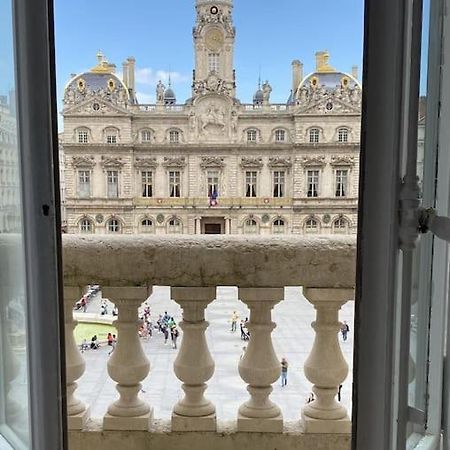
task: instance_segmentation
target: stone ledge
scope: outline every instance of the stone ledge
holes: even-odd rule
[[[220,235],[216,236],[161,236],[127,235],[116,236],[102,235],[95,236],[63,235],[64,286],[79,286],[95,283],[107,286],[144,286],[148,284],[169,286],[196,287],[236,286],[243,287],[271,287],[298,286],[340,288],[354,288],[355,278],[356,241],[354,236],[265,236]]]

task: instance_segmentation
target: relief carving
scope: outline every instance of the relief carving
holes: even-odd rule
[[[95,166],[95,161],[94,156],[74,156],[72,159],[72,165],[75,167],[82,167],[91,168]]]
[[[157,163],[156,157],[144,158],[142,158],[136,157],[135,162],[135,167],[141,169],[148,168],[152,168],[152,169],[156,168],[158,164]]]
[[[262,158],[254,157],[242,157],[241,160],[241,167],[244,168],[250,168],[261,169],[263,166]]]
[[[186,165],[186,161],[185,157],[164,157],[163,167],[164,166],[165,167],[184,168]]]

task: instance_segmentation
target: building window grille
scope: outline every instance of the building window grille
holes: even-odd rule
[[[107,228],[108,232],[113,233],[119,233],[120,231],[120,224],[118,220],[116,219],[110,219],[107,224]]]
[[[257,222],[253,219],[247,219],[244,224],[244,233],[247,234],[256,234],[258,230],[257,229]]]
[[[286,134],[285,130],[276,130],[275,133],[275,142],[285,142]]]
[[[80,231],[83,233],[91,233],[93,230],[92,222],[88,219],[82,219],[80,223]]]
[[[349,133],[347,128],[340,128],[338,131],[338,142],[341,143],[347,143],[348,141],[348,137]]]
[[[339,169],[341,170],[336,170],[336,189],[335,196],[338,197],[345,197],[347,194],[348,172],[348,170],[343,170]]]
[[[215,170],[211,170],[207,172],[207,185],[208,197],[210,198],[214,196],[214,195],[217,196],[219,192],[219,171]]]
[[[84,144],[88,143],[88,132],[84,130],[80,130],[79,132],[78,130],[78,143]]]
[[[182,225],[180,220],[176,218],[172,218],[168,223],[168,233],[171,234],[181,234],[182,232]]]
[[[273,233],[277,234],[281,234],[285,232],[285,221],[282,219],[276,219],[273,223]]]
[[[220,60],[220,55],[217,53],[209,53],[208,58],[208,60],[209,72],[213,72],[218,73],[219,71],[220,66],[219,62]]]
[[[308,170],[307,173],[307,197],[318,197],[319,187],[319,170]]]
[[[152,136],[151,131],[147,130],[143,130],[141,133],[141,142],[146,143],[151,142],[151,140]]]
[[[285,195],[285,171],[274,171],[273,174],[273,184],[274,188],[273,195],[275,197],[284,197]]]
[[[90,197],[91,188],[90,187],[90,171],[88,170],[80,170],[78,173],[78,193],[79,197],[84,198]]]
[[[253,143],[257,142],[257,131],[255,130],[248,130],[247,133],[247,142],[251,142]]]
[[[318,222],[313,218],[308,218],[305,224],[305,228],[307,233],[314,233],[318,231]]]
[[[147,198],[152,197],[153,195],[153,173],[150,171],[144,171],[141,173],[142,185],[142,197]]]
[[[179,131],[175,130],[171,130],[169,133],[169,142],[172,144],[178,144],[180,141],[180,135]]]
[[[320,130],[316,128],[312,128],[309,132],[309,142],[312,143],[319,143],[320,134]]]
[[[256,197],[257,195],[257,172],[255,171],[247,171],[246,174],[246,185],[245,196],[248,197]]]
[[[345,232],[347,227],[347,221],[343,218],[339,218],[334,221],[333,226],[334,230],[336,233]]]
[[[107,197],[110,198],[118,198],[119,194],[118,185],[118,171],[110,170],[112,171],[107,171]]]
[[[117,135],[115,134],[109,134],[105,137],[107,138],[106,140],[107,144],[117,144]]]
[[[153,232],[153,221],[150,219],[144,219],[141,221],[141,225],[142,231],[148,233]]]
[[[173,198],[177,198],[181,197],[180,186],[181,179],[181,175],[179,171],[170,171],[169,174],[169,197]]]

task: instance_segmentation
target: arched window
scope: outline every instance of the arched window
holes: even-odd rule
[[[142,130],[141,133],[141,142],[143,143],[147,143],[151,142],[152,138],[152,132],[149,130]]]
[[[286,140],[286,131],[282,129],[277,129],[279,130],[275,130],[274,139],[275,137],[275,142],[285,142]]]
[[[258,231],[258,226],[256,220],[252,219],[247,219],[244,224],[244,233],[247,234],[256,234]]]
[[[335,233],[345,233],[347,229],[348,224],[347,220],[341,217],[340,217],[333,222],[333,229]]]
[[[93,231],[93,225],[91,221],[89,219],[85,218],[81,220],[79,226],[80,224],[80,231],[83,233],[92,233]]]
[[[341,143],[348,143],[349,131],[347,128],[343,127],[338,129],[338,142]]]
[[[180,141],[180,132],[177,130],[170,130],[169,133],[169,143],[174,144],[178,144]]]
[[[317,233],[318,231],[318,224],[317,220],[311,217],[312,218],[308,218],[305,223],[305,231],[308,233]]]
[[[141,221],[141,228],[142,232],[147,233],[151,233],[154,231],[153,222],[151,219],[146,218]]]
[[[110,219],[107,223],[107,231],[110,233],[119,233],[120,231],[120,223],[118,219]]]
[[[249,130],[248,129],[246,133],[247,137],[247,142],[256,143],[257,141],[257,130],[253,129]]]
[[[273,223],[273,233],[278,234],[286,233],[285,232],[285,221],[282,219],[276,219]]]
[[[319,143],[320,137],[320,130],[317,128],[311,128],[309,131],[309,142],[312,143]]]
[[[169,220],[167,230],[169,234],[181,234],[182,232],[182,225],[181,221],[177,218],[173,218]]]

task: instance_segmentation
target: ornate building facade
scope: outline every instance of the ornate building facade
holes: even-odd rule
[[[293,86],[286,104],[274,104],[270,102],[271,87],[268,81],[259,86],[251,104],[243,104],[236,97],[236,75],[232,64],[236,31],[232,21],[232,0],[196,0],[197,17],[193,32],[195,59],[191,98],[182,104],[177,103],[174,89],[159,82],[156,87],[156,104],[138,104],[135,91],[135,60],[129,57],[123,65],[123,79],[115,75],[115,68],[99,53],[97,65],[88,72],[74,76],[67,84],[64,97],[62,144],[64,148],[66,220],[68,233],[186,233],[193,234],[356,233],[359,159],[361,88],[354,70],[351,74],[338,71],[329,65],[327,52],[316,53],[316,72],[303,76],[303,65],[298,60],[292,63]]]

